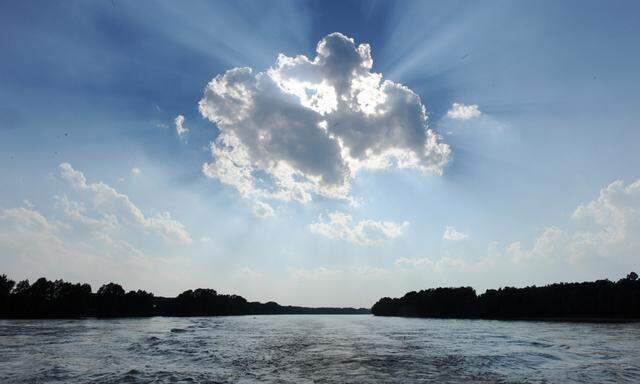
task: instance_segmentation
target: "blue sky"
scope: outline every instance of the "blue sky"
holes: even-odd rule
[[[601,278],[617,279],[637,267],[640,244],[640,132],[638,128],[640,33],[635,2],[499,2],[343,2],[115,2],[1,2],[0,11],[2,29],[0,71],[0,259],[4,272],[16,279],[44,276],[100,284],[111,281],[169,296],[200,285],[242,295],[251,300],[274,300],[285,304],[370,306],[380,296],[398,296],[409,290],[445,285],[471,285],[480,290],[491,287]],[[180,115],[187,130],[179,135],[175,121]],[[246,156],[230,151],[231,137]],[[421,121],[420,106],[426,107],[428,122]],[[354,73],[342,70],[355,61]],[[236,78],[245,66],[253,71]],[[315,50],[324,41],[326,53]],[[370,54],[358,48],[368,43]]]

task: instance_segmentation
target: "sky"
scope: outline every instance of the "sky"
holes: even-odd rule
[[[0,1],[0,271],[17,280],[46,278],[88,282],[96,289],[108,281],[170,297],[190,288],[206,287],[256,300],[308,306],[371,306],[378,298],[439,286],[471,286],[480,292],[491,288],[622,277],[640,267],[640,73],[640,4],[632,1],[397,1],[190,1],[115,1]]]

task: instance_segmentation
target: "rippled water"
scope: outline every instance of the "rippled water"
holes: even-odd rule
[[[204,318],[165,318],[98,320],[0,320],[0,383],[204,383],[227,382],[338,383],[423,382],[446,383],[640,383],[640,324],[590,324],[389,318],[366,316],[255,316]]]

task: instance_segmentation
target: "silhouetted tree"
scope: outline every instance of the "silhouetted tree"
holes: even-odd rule
[[[636,274],[632,272],[625,278],[615,283],[608,280],[600,280],[593,282],[553,284],[541,287],[536,286],[521,288],[508,287],[488,290],[477,297],[471,288],[439,288],[407,293],[404,297],[395,299],[386,297],[379,300],[372,308],[373,315],[433,317],[503,318],[616,318],[621,319],[640,318],[640,283]]]
[[[0,314],[5,314],[9,312],[9,304],[10,294],[15,284],[15,282],[7,277],[4,273],[0,277]]]
[[[97,292],[95,297],[95,301],[97,305],[97,309],[96,314],[99,316],[119,316],[124,315],[123,309],[125,292],[122,286],[111,282],[100,287]]]
[[[8,296],[12,290],[16,282],[10,279],[4,274],[1,275],[0,276],[0,295],[3,296]]]
[[[101,296],[105,296],[120,297],[125,295],[125,292],[123,288],[118,284],[113,283],[111,282],[100,287],[97,292],[97,295]]]
[[[141,290],[135,291],[130,291],[125,295],[124,300],[124,305],[123,312],[129,316],[150,316],[154,314],[154,310],[155,306],[154,301],[154,295],[145,291]]]
[[[41,277],[32,286],[27,279],[15,284],[4,275],[0,275],[0,317],[36,318],[73,317],[95,316],[100,317],[129,316],[208,316],[254,314],[315,313],[368,313],[368,309],[338,308],[313,308],[282,306],[274,302],[263,304],[256,302],[249,303],[243,297],[235,295],[219,295],[215,290],[202,288],[185,291],[175,298],[156,297],[151,293],[141,290],[125,292],[122,286],[112,283],[102,285],[94,295],[91,290],[91,286],[87,284],[73,284],[62,280],[50,281]]]
[[[13,293],[18,294],[27,290],[30,288],[30,284],[28,278],[17,283],[14,289]]]

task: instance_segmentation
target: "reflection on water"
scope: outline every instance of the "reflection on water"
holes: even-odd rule
[[[327,383],[400,382],[469,383],[637,383],[640,376],[640,324],[587,324],[386,318],[367,316],[256,316],[205,318],[159,318],[104,320],[0,320],[0,383],[201,383],[230,382]]]

